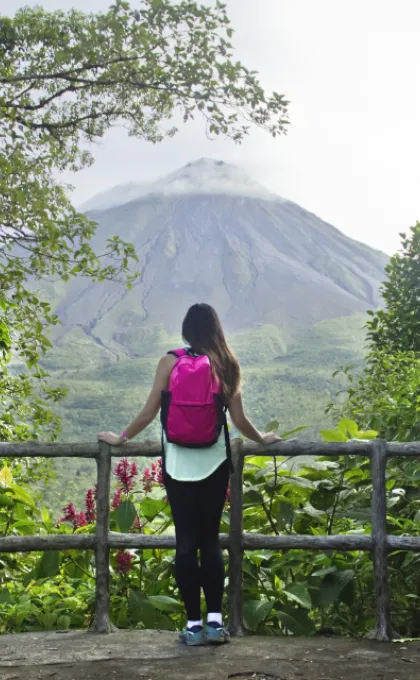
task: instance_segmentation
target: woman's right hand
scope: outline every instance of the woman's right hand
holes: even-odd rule
[[[268,432],[270,433],[261,433],[261,439],[260,443],[264,445],[268,445],[273,444],[277,442],[282,441],[281,437],[280,437],[273,432]]]

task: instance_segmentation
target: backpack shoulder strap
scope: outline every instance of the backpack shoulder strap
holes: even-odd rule
[[[226,453],[230,472],[232,475],[235,471],[232,458],[232,453],[230,437],[229,429],[226,414],[227,410],[227,406],[223,406],[223,411],[222,422],[224,433]]]
[[[187,355],[187,350],[185,349],[176,349],[168,352],[167,353],[167,354],[175,356],[176,358],[180,358]]]

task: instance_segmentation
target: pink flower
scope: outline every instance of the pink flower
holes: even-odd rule
[[[60,522],[69,522],[73,524],[74,529],[76,529],[87,525],[86,515],[82,512],[77,513],[73,504],[69,503],[64,509],[63,507],[64,516],[60,520]]]
[[[75,529],[80,527],[85,526],[88,524],[85,514],[86,513],[80,512],[75,514],[75,518],[73,524]]]
[[[95,495],[93,490],[89,489],[86,494],[85,500],[86,508],[86,518],[88,525],[94,522],[96,518],[95,499]]]
[[[149,468],[146,468],[143,473],[142,484],[143,482],[143,490],[146,494],[147,493],[151,491],[154,480],[153,476]]]
[[[111,507],[114,510],[118,508],[121,505],[122,501],[122,497],[123,489],[120,487],[118,487],[115,492],[112,502]]]
[[[137,466],[135,462],[130,464],[127,458],[124,458],[118,462],[114,471],[114,475],[116,476],[120,483],[124,491],[127,495],[133,488],[135,484],[135,478],[138,474]]]
[[[163,474],[162,459],[160,458],[156,463],[152,462],[150,470],[149,468],[145,468],[143,472],[143,476],[142,480],[144,493],[151,492],[153,484],[158,484],[163,485]]]
[[[131,553],[121,550],[117,554],[116,558],[117,566],[117,572],[121,575],[127,574],[132,568],[132,563],[133,557]]]
[[[230,487],[229,486],[226,493],[226,497],[225,502],[226,504],[230,503],[231,493]]]
[[[74,505],[70,503],[62,509],[64,516],[58,521],[63,522],[69,522],[73,523],[76,515],[76,511]]]
[[[160,458],[159,460],[158,458],[158,463],[156,477],[156,482],[162,486],[164,482],[163,477],[163,465],[162,458]]]

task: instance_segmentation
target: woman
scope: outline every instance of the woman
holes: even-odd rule
[[[173,516],[177,541],[175,567],[177,583],[187,611],[187,626],[181,635],[181,641],[188,645],[199,645],[207,642],[219,644],[228,641],[229,637],[222,620],[222,601],[224,586],[224,565],[219,542],[219,529],[229,481],[229,463],[227,459],[225,439],[222,434],[215,443],[206,447],[181,446],[166,436],[164,462],[164,481]],[[204,359],[208,364],[218,386],[223,403],[227,405],[232,423],[246,437],[260,444],[270,444],[279,440],[275,433],[259,433],[244,413],[240,388],[240,368],[237,360],[227,344],[219,318],[213,308],[206,304],[196,304],[189,309],[182,326],[182,337],[189,346],[188,356]],[[120,436],[107,432],[100,432],[98,439],[112,445],[120,445],[139,434],[155,419],[161,407],[163,393],[169,394],[168,389],[175,373],[179,374],[180,352],[168,354],[160,360],[151,392],[142,411]],[[207,608],[207,622],[204,627],[201,618],[200,595],[201,586],[204,592]],[[197,559],[200,550],[200,565]]]

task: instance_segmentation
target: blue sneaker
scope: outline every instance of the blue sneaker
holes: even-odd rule
[[[217,645],[226,643],[230,641],[230,637],[229,633],[225,627],[221,625],[216,622],[211,622],[206,624],[205,629],[205,636],[206,640],[209,644],[213,644]]]
[[[194,626],[191,628],[187,628],[181,632],[179,638],[181,643],[185,644],[188,646],[199,646],[205,644],[204,630],[202,626]]]

